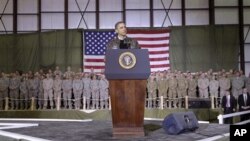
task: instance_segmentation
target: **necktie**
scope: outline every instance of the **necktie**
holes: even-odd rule
[[[226,107],[230,107],[230,96],[227,96],[227,100]]]
[[[246,104],[247,100],[247,96],[248,95],[244,94],[244,101],[245,107],[247,103]]]

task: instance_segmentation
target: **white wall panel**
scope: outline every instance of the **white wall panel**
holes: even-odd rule
[[[37,13],[38,11],[38,0],[18,0],[18,13]]]
[[[79,11],[79,10],[78,6],[79,5],[79,6],[82,12],[85,8],[86,6],[88,7],[87,8],[86,11],[95,11],[96,7],[95,0],[90,0],[89,3],[89,5],[88,3],[88,0],[69,0],[68,3],[69,1],[69,11]],[[88,5],[89,6],[87,6],[87,3]],[[77,2],[76,4],[76,1],[77,1]],[[78,3],[78,4],[77,6],[77,4]]]
[[[215,2],[215,6],[237,6],[238,4],[238,0],[215,0],[214,4]]]
[[[93,29],[96,28],[96,24],[95,24],[96,22],[95,13],[86,13],[84,14],[84,18],[87,24],[87,25],[86,27],[86,25],[83,20],[81,22],[79,28],[78,26],[81,19],[81,14],[79,13],[69,13],[69,28],[71,29],[82,28],[87,29],[87,27],[88,26],[89,29]]]
[[[126,0],[126,9],[149,9],[149,0]]]
[[[3,15],[2,18],[2,20],[4,24],[4,26],[3,25],[1,21],[0,24],[0,31],[5,31],[4,27],[5,26],[6,30],[9,31],[13,30],[13,16],[7,15]]]
[[[99,6],[100,4],[100,11],[121,11],[122,9],[122,1],[120,0],[101,0],[98,2],[100,2]]]
[[[100,28],[103,29],[114,29],[115,27],[114,28],[115,23],[122,20],[122,13],[100,13]]]
[[[245,61],[249,61],[250,63],[250,45],[249,44],[245,44],[244,48],[245,47],[244,49],[245,53]]]
[[[209,12],[206,10],[186,10],[186,25],[208,25],[209,23]]]
[[[185,0],[185,4],[186,8],[208,8],[209,6],[208,0]]]
[[[0,0],[0,13],[3,13],[4,7],[5,9],[5,5],[6,6],[5,12],[4,13],[13,13],[13,0]],[[6,5],[7,4],[7,7]]]
[[[42,22],[42,29],[64,29],[64,14],[49,13],[46,13],[42,14],[41,18]]]
[[[246,6],[250,6],[250,0],[243,0],[243,5]]]
[[[41,11],[64,11],[64,0],[41,0]]]
[[[243,14],[244,16],[244,24],[250,24],[250,9],[244,9],[243,13],[244,12],[244,14]]]
[[[244,38],[245,40],[246,38],[245,43],[250,43],[250,26],[245,26],[244,29]]]
[[[17,30],[20,31],[27,31],[31,30],[36,31],[38,30],[38,20],[37,16],[29,15],[19,15],[17,21],[18,23],[17,28],[18,26]]]
[[[235,9],[224,9],[222,8],[218,9],[219,8],[215,9],[215,24],[238,24],[238,9],[234,8]]]
[[[245,63],[245,76],[247,76],[248,78],[250,71],[250,63]]]
[[[170,20],[167,17],[165,23],[164,20],[164,19],[166,15],[166,12],[164,11],[154,11],[154,27],[162,27],[163,21],[164,23],[164,24],[163,27],[172,26],[171,23],[172,22],[173,25],[181,25],[182,23],[181,15],[181,11],[172,10],[172,11],[170,10],[168,14],[169,14]],[[171,20],[171,22],[169,21]]]
[[[126,26],[129,27],[149,27],[150,25],[150,18],[149,11],[127,11],[126,14]]]
[[[170,5],[172,0],[153,0],[153,8],[156,9],[163,9],[165,5],[165,9],[166,7],[168,9]],[[181,0],[173,0],[172,4],[170,8],[170,9],[174,8],[177,9],[181,9]],[[163,1],[164,6],[162,4]]]

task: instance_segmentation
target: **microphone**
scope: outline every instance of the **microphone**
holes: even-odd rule
[[[131,41],[126,37],[124,40],[124,44],[126,44],[126,46],[129,50],[131,47]]]

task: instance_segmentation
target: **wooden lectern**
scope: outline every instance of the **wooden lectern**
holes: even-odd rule
[[[113,133],[113,137],[121,137],[140,136],[144,136],[144,114],[145,104],[146,90],[147,80],[150,74],[149,55],[148,50],[144,49],[111,49],[106,51],[105,74],[110,83],[110,89],[111,103],[112,113]]]

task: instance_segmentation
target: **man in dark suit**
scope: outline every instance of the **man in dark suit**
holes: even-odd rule
[[[115,38],[108,42],[107,47],[107,49],[138,49],[140,48],[137,40],[134,39],[127,36],[127,28],[124,22],[122,21],[120,21],[115,24],[115,31],[117,34],[117,36]]]
[[[229,91],[226,91],[226,93],[222,98],[222,108],[224,108],[224,114],[229,114],[234,112],[236,108],[237,104],[236,102],[237,102],[234,96],[232,94],[231,95]],[[226,117],[224,123],[227,124],[232,124],[233,122],[233,118],[231,117],[227,118]]]
[[[243,91],[243,93],[239,95],[238,100],[239,107],[239,111],[245,111],[250,110],[250,96],[247,91],[247,88],[244,88]],[[250,114],[245,114],[240,116],[241,120],[242,121],[250,119]]]

